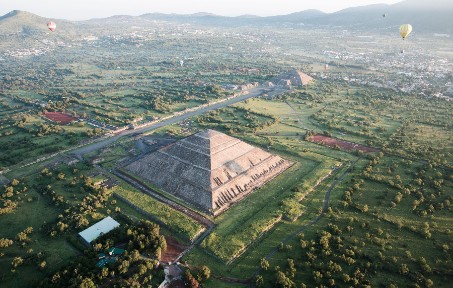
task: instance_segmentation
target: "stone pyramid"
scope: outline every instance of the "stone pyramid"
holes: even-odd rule
[[[289,168],[293,163],[282,158],[250,145],[238,139],[214,130],[205,130],[162,148],[154,153],[149,154],[127,166],[126,169],[136,175],[153,183],[162,189],[188,202],[209,213],[217,215],[255,189]]]
[[[274,78],[272,82],[277,85],[290,86],[290,85],[295,86],[304,86],[314,81],[314,79],[308,75],[304,73],[297,70],[292,70],[278,76],[278,77]]]

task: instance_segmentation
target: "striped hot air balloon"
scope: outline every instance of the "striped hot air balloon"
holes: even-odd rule
[[[405,39],[412,31],[412,26],[409,24],[405,24],[401,25],[399,30],[400,32],[401,37],[402,37],[404,41]]]
[[[50,20],[47,24],[47,28],[48,27],[50,31],[54,32],[56,28],[56,26],[55,22],[51,21]]]

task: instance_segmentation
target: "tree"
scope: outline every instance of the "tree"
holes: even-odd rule
[[[24,232],[20,232],[16,235],[16,239],[19,241],[24,242],[29,240],[28,235]]]
[[[47,266],[47,265],[46,261],[43,261],[39,263],[38,267],[40,270],[44,270]]]
[[[23,258],[19,257],[15,257],[12,262],[11,264],[13,268],[17,268],[18,266],[22,265],[24,261]]]
[[[0,248],[5,248],[11,246],[13,244],[13,240],[12,240],[5,238],[1,238],[0,241]]]
[[[296,287],[295,283],[282,272],[281,271],[277,271],[276,280],[276,287],[287,288],[291,288]]]
[[[184,275],[184,279],[187,284],[186,287],[193,288],[198,288],[199,286],[199,285],[198,281],[194,278],[189,270],[186,270]]]
[[[84,278],[79,286],[79,288],[96,288],[96,286],[93,281],[89,278]]]
[[[261,268],[266,271],[269,269],[270,265],[268,261],[264,258],[262,258],[261,261]]]
[[[365,204],[362,208],[362,212],[366,212],[364,213],[368,212],[369,209],[367,204]]]
[[[19,180],[15,179],[14,178],[11,182],[12,187],[13,186],[17,186],[19,184]]]
[[[206,280],[210,278],[211,274],[211,270],[206,266],[202,266],[201,271],[201,275],[203,280]]]
[[[143,275],[147,272],[147,268],[146,265],[140,264],[138,266],[138,271],[139,275]]]
[[[434,287],[434,282],[430,279],[426,279],[425,283],[426,287]]]
[[[261,275],[257,275],[255,278],[255,286],[258,288],[263,287],[264,285],[264,280],[262,276]]]
[[[288,263],[288,268],[286,274],[289,278],[293,279],[295,275],[296,271],[295,264],[294,265],[294,260],[289,258],[287,259]]]
[[[402,274],[406,274],[409,273],[409,269],[407,265],[408,264],[402,264],[400,268],[400,271],[398,271]]]

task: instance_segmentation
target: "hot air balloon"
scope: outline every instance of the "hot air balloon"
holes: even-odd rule
[[[54,32],[56,28],[56,26],[55,22],[51,21],[50,20],[47,24],[47,28],[48,27],[50,31]]]
[[[231,47],[228,47],[230,51],[233,51],[233,47],[229,46]]]
[[[184,61],[182,60],[180,60],[180,66],[183,67],[184,63]]]
[[[381,16],[384,18],[386,18],[387,14],[385,13]]]
[[[399,30],[400,32],[401,37],[402,37],[404,41],[406,37],[410,34],[412,30],[412,26],[409,24],[403,24],[405,25],[401,25]]]

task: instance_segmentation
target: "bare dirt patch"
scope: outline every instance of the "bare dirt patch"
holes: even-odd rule
[[[358,151],[356,150],[366,153],[371,153],[380,151],[380,150],[376,148],[370,147],[355,143],[342,140],[322,135],[312,135],[314,136],[310,136],[308,140],[312,142],[333,148],[338,148],[342,150],[351,151]]]
[[[63,125],[65,125],[78,120],[78,118],[76,118],[70,115],[62,113],[63,112],[46,112],[42,115],[54,122],[57,122]]]
[[[165,252],[165,253],[162,254],[161,259],[162,262],[168,262],[166,263],[172,262],[185,250],[190,246],[188,246],[180,243],[175,239],[171,237],[166,237],[167,248]]]

